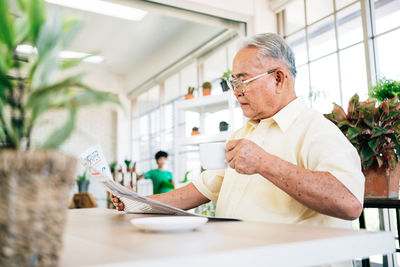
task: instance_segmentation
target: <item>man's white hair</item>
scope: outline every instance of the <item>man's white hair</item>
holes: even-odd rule
[[[295,62],[295,57],[293,51],[282,37],[276,34],[272,33],[265,33],[261,34],[257,34],[245,40],[242,45],[242,48],[251,47],[255,47],[259,48],[260,53],[265,56],[270,56],[270,57],[279,59],[285,63],[289,69],[290,72],[295,78],[297,73]]]

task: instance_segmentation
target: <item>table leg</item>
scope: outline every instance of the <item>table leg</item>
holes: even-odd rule
[[[360,229],[366,229],[365,218],[364,209],[363,209],[361,214],[359,218],[359,223]],[[362,267],[370,267],[370,262],[369,258],[365,258],[367,259],[362,259]]]
[[[396,216],[397,232],[397,236],[399,244],[399,250],[400,248],[400,216],[399,209],[395,209],[396,211]]]

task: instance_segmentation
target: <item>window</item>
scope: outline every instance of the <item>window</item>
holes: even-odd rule
[[[400,51],[396,46],[400,41],[400,1],[392,0],[369,0],[364,2],[352,0],[293,0],[281,11],[282,15],[276,18],[285,20],[277,24],[283,26],[279,30],[292,48],[295,54],[298,73],[296,80],[296,91],[299,96],[308,96],[313,107],[323,113],[328,112],[332,109],[332,101],[347,108],[348,99],[357,92],[362,100],[368,97],[368,84],[374,83],[376,79],[383,76],[394,79],[400,79],[400,72],[397,65],[400,59]],[[367,62],[365,56],[366,54],[374,56]],[[364,25],[370,25],[363,31],[363,20],[365,21]],[[363,35],[367,31],[367,38]],[[371,18],[376,18],[372,22]]]

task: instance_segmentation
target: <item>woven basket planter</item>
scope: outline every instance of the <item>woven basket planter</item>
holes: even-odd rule
[[[57,151],[46,151],[24,152],[9,150],[0,151],[0,266],[57,266],[59,255],[62,245],[62,238],[65,222],[70,190],[73,184],[76,171],[76,159]]]

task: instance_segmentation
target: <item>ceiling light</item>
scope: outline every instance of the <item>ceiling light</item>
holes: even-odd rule
[[[60,53],[60,57],[64,59],[77,59],[87,57],[82,61],[86,62],[93,63],[100,63],[104,61],[104,57],[97,55],[90,56],[90,54],[86,53],[71,51],[63,51],[61,52]],[[20,53],[27,54],[37,53],[37,49],[31,46],[31,45],[24,44],[22,45],[18,45],[16,49],[16,51]]]
[[[99,0],[83,0],[85,1],[79,0],[46,0],[46,2],[67,7],[86,11],[100,14],[108,16],[120,18],[129,20],[138,21],[142,20],[147,14],[147,12],[139,9],[123,5],[112,3],[107,1]]]

